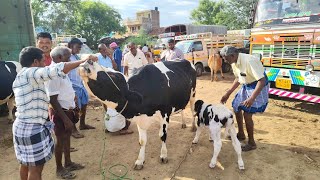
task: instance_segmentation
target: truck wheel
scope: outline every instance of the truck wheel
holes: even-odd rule
[[[195,65],[195,69],[197,74],[197,77],[200,77],[202,75],[203,71],[203,65],[199,63]]]
[[[231,65],[227,63],[223,62],[222,67],[223,74],[224,73],[228,73],[231,69]]]

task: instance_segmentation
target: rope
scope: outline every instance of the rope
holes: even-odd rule
[[[122,164],[116,164],[109,167],[108,171],[111,176],[109,179],[112,180],[133,180],[133,178],[131,178],[127,177],[128,171],[128,167]],[[103,160],[106,148],[106,136],[103,141],[103,149],[100,160],[100,170],[102,178],[102,180],[106,180],[106,170],[104,169],[103,168],[102,162]],[[120,168],[124,169],[124,173],[121,175],[119,175],[113,172],[113,169],[117,167],[122,167]]]
[[[180,168],[182,164],[186,159],[187,156],[189,152],[191,152],[193,144],[191,142],[191,144],[188,149],[187,149],[185,154],[183,158],[180,162],[179,164],[172,175],[170,179],[170,180],[174,180],[173,179],[176,175],[177,172]]]

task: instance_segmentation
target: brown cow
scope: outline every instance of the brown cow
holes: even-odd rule
[[[213,72],[214,74],[214,80],[217,81],[217,72],[220,71],[221,73],[221,77],[224,78],[224,76],[222,70],[222,62],[223,62],[221,57],[219,53],[219,51],[215,50],[214,49],[213,55],[210,56],[208,60],[208,65],[211,71],[211,81],[213,81]]]

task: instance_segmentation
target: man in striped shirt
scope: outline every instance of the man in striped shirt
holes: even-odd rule
[[[15,96],[15,100],[17,108],[16,119],[12,127],[14,147],[16,156],[20,164],[20,179],[41,179],[42,171],[45,163],[51,159],[54,147],[54,143],[51,134],[51,132],[53,125],[48,119],[48,110],[49,100],[45,91],[44,82],[56,78],[63,77],[71,70],[79,66],[84,60],[74,62],[60,63],[56,64],[55,66],[45,67],[43,50],[33,47],[27,47],[22,49],[19,56],[19,60],[23,68],[17,75],[15,80],[13,83],[13,89]]]

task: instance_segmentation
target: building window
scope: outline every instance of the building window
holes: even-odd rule
[[[140,30],[140,26],[138,26],[138,30]]]
[[[151,15],[149,13],[148,16],[149,20],[151,17]]]

